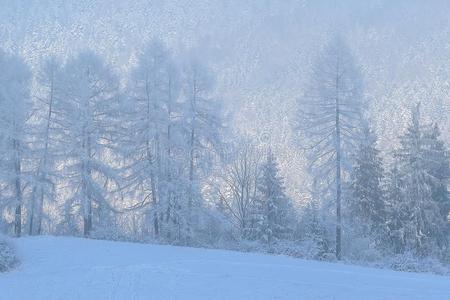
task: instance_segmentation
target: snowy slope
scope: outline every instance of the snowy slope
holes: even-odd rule
[[[391,271],[309,261],[285,257],[239,253],[237,252],[114,242],[55,237],[35,237],[16,240],[23,262],[19,270],[6,274],[0,274],[0,299],[219,299],[409,299],[450,299],[450,278],[423,274],[402,273]]]

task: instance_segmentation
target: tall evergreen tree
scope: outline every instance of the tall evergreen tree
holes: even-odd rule
[[[383,173],[382,161],[380,157],[380,153],[376,147],[376,136],[368,127],[364,131],[364,137],[360,144],[357,152],[351,177],[352,181],[350,187],[353,197],[349,198],[349,207],[350,223],[360,229],[361,234],[366,235],[373,233],[379,233],[385,222],[385,215],[384,192],[382,187]]]
[[[395,160],[393,167],[387,172],[384,184],[384,188],[386,195],[385,209],[386,211],[386,219],[389,241],[390,245],[395,253],[400,253],[404,250],[403,243],[403,222],[401,222],[407,218],[407,206],[407,202],[403,201],[404,191],[404,184],[403,184],[397,160]]]
[[[286,195],[284,189],[282,176],[280,178],[278,165],[272,152],[269,152],[266,160],[262,166],[261,178],[259,179],[258,190],[259,194],[258,199],[256,202],[256,221],[255,223],[257,236],[271,245],[275,239],[286,238],[292,227],[292,219],[289,218],[292,211],[292,207],[290,201]]]
[[[333,186],[333,191],[336,207],[336,254],[337,260],[341,258],[342,219],[341,206],[344,180],[347,176],[349,163],[353,150],[357,146],[362,128],[362,112],[364,104],[362,92],[362,78],[360,70],[356,65],[349,49],[341,38],[335,37],[327,46],[314,67],[309,87],[300,105],[298,127],[309,143],[306,147],[309,151],[311,165],[315,169],[314,174],[319,178]]]
[[[421,123],[420,112],[420,103],[412,110],[412,120],[405,134],[400,138],[401,146],[396,155],[399,166],[399,170],[402,189],[401,203],[396,204],[395,208],[402,210],[394,214],[401,219],[394,221],[401,226],[397,229],[401,242],[402,250],[412,251],[418,255],[424,255],[433,251],[442,249],[446,242],[446,224],[442,217],[439,205],[433,198],[433,177],[430,173],[427,141],[426,134],[426,127]]]
[[[317,199],[313,197],[304,209],[301,223],[304,227],[305,237],[308,240],[313,242],[314,249],[314,253],[311,253],[315,258],[320,259],[324,259],[328,254],[333,252],[329,238],[329,235],[325,223],[321,217],[323,213]]]
[[[444,222],[448,222],[448,220],[450,209],[450,194],[448,189],[448,185],[450,182],[450,153],[441,138],[441,133],[437,124],[433,124],[425,127],[424,138],[424,155],[427,163],[428,173],[431,177],[431,195],[433,200],[438,204],[442,218],[443,218]]]

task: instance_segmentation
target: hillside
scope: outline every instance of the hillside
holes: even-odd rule
[[[35,237],[19,239],[15,241],[23,263],[17,271],[0,275],[1,299],[216,299],[409,299],[450,299],[450,288],[447,277],[424,274],[405,273],[336,264],[308,261],[285,257],[238,253],[238,252],[126,243],[59,237]]]

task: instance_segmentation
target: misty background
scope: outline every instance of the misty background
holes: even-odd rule
[[[270,144],[277,156],[289,195],[299,203],[308,198],[304,156],[296,145],[296,136],[292,134],[296,101],[304,94],[304,86],[317,53],[332,34],[338,32],[344,36],[363,72],[365,97],[369,100],[371,118],[379,136],[379,148],[386,151],[397,143],[396,138],[404,129],[409,119],[409,109],[420,100],[424,118],[434,120],[440,124],[443,136],[447,141],[450,137],[450,103],[449,94],[450,46],[450,6],[447,1],[381,1],[310,1],[306,0],[266,1],[108,1],[0,1],[0,47],[8,51],[18,52],[32,68],[36,68],[39,61],[52,54],[64,59],[86,48],[92,49],[120,72],[127,72],[136,64],[136,53],[152,38],[161,39],[175,54],[191,47],[206,60],[217,76],[214,94],[221,99],[233,119],[227,124],[230,128],[257,141]]]

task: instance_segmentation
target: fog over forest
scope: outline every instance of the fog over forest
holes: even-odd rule
[[[285,254],[303,258],[380,266],[403,271],[450,273],[450,151],[450,4],[444,0],[364,0],[287,0],[219,1],[207,0],[142,0],[106,1],[0,0],[0,230],[8,236],[59,235]]]

